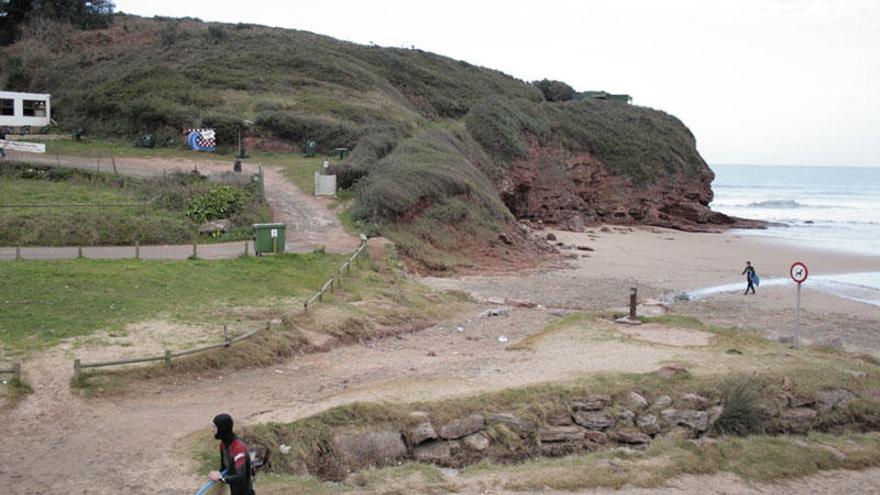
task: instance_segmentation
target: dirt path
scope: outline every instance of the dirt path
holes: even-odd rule
[[[328,208],[329,200],[315,197],[305,193],[285,178],[281,171],[275,167],[264,166],[266,198],[270,206],[273,221],[287,224],[286,247],[288,252],[309,252],[322,246],[329,252],[349,253],[357,247],[358,239],[346,232],[333,211]],[[231,171],[231,164],[209,159],[201,160],[154,158],[115,158],[115,164],[106,159],[66,156],[52,156],[18,153],[11,153],[8,162],[22,162],[55,167],[60,166],[96,171],[111,172],[115,170],[120,174],[137,177],[154,177],[176,171],[188,172],[196,170],[204,174],[227,172]],[[191,254],[191,246],[144,246],[141,251],[145,258],[164,259],[183,259]],[[27,259],[76,258],[77,248],[24,248],[22,254]],[[243,252],[243,241],[212,245],[205,245],[202,249],[208,259],[230,258],[238,256]],[[84,249],[84,255],[88,257],[113,258],[133,257],[133,247],[101,247]],[[0,259],[12,259],[15,255],[15,248],[0,248]],[[259,163],[244,163],[242,173],[257,174]]]

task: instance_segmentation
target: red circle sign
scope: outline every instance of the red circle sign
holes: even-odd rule
[[[808,268],[803,262],[797,261],[791,265],[790,270],[790,276],[796,283],[801,284],[807,279],[808,275]]]

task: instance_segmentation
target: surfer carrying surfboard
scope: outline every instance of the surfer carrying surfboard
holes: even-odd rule
[[[750,289],[752,294],[755,294],[755,288],[759,283],[759,279],[757,274],[755,270],[750,261],[746,261],[746,266],[742,273],[744,275],[746,275],[747,282],[747,286],[744,295],[749,294]]]

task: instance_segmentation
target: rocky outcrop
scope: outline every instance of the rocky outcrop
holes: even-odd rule
[[[564,230],[580,231],[589,226],[605,223],[623,225],[650,225],[690,231],[715,231],[727,228],[752,228],[764,226],[763,222],[735,218],[710,210],[709,205],[713,198],[711,184],[715,175],[704,162],[698,163],[698,173],[677,172],[670,174],[660,171],[651,183],[636,184],[626,175],[613,173],[609,167],[589,152],[573,154],[552,143],[543,146],[533,142],[529,148],[528,158],[515,162],[508,173],[502,178],[498,187],[501,198],[517,218],[555,225]]]

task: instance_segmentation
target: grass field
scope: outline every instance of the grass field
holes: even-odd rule
[[[124,177],[74,169],[37,167],[17,165],[0,169],[0,238],[0,245],[49,246],[82,245],[129,245],[136,241],[142,244],[176,244],[192,242],[201,220],[190,215],[190,206],[206,198],[212,198],[219,186],[182,174],[173,174],[166,178],[145,179]],[[264,204],[259,201],[255,183],[242,186],[230,186],[238,205],[225,216],[231,223],[226,233],[202,237],[201,242],[229,241],[250,238],[250,225],[268,219],[268,213]],[[44,205],[39,207],[17,205]]]
[[[151,318],[168,318],[194,322],[210,320],[218,308],[253,305],[269,307],[289,307],[293,299],[311,295],[343,261],[343,256],[315,254],[281,256],[213,261],[68,260],[64,261],[35,261],[0,263],[0,345],[8,354],[49,348],[65,338],[88,335],[98,329],[121,329],[125,324]]]

